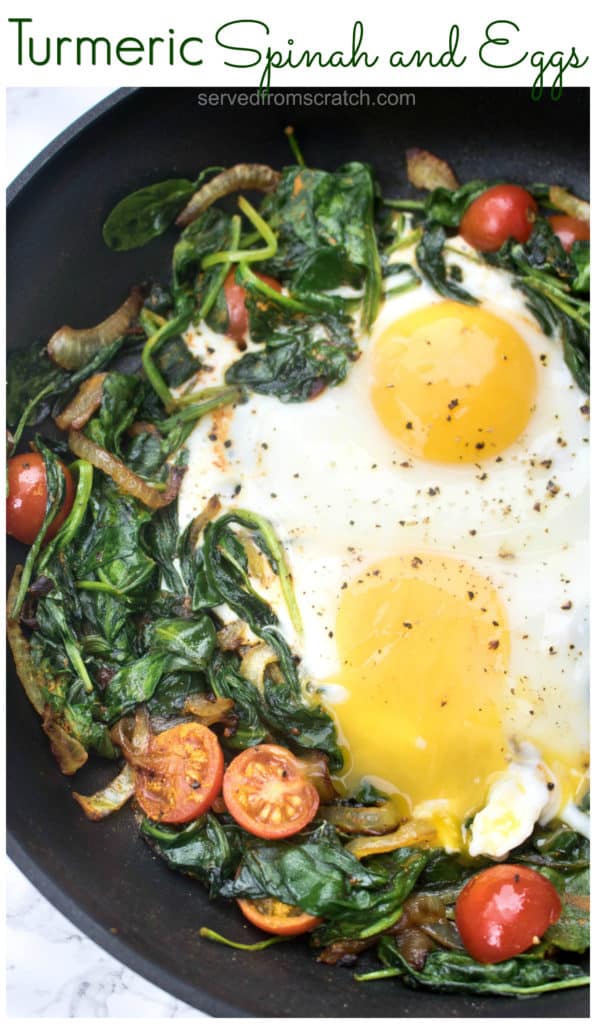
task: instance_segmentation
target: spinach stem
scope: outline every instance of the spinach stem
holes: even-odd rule
[[[296,160],[297,164],[303,167],[305,166],[305,161],[295,135],[295,131],[293,126],[287,126],[284,131],[293,154]]]
[[[423,210],[425,206],[425,202],[422,200],[394,199],[383,198],[382,201],[385,206],[400,210],[410,210],[414,211],[419,210]]]
[[[27,404],[20,417],[13,436],[13,442],[8,452],[9,457],[13,455],[17,447],[30,415],[39,402],[45,397],[57,389],[56,382],[52,381],[44,386]]]
[[[282,592],[293,626],[298,634],[302,634],[303,626],[299,608],[296,600],[291,573],[286,558],[284,550],[270,522],[258,514],[245,510],[235,510],[233,515],[246,525],[252,526],[260,531],[266,542],[271,555],[275,563],[275,568],[279,578]]]
[[[199,309],[197,317],[199,321],[205,319],[212,308],[223,285],[231,265],[230,261],[226,260],[222,265],[210,287]],[[239,215],[233,215],[231,222],[231,246],[233,250],[238,249],[241,229],[241,219]]]
[[[385,251],[388,256],[397,251],[408,247],[417,243],[422,236],[422,228],[418,228],[400,237]]]
[[[360,982],[366,982],[373,981],[400,976],[403,972],[398,968],[385,968],[363,974],[354,974],[353,976],[355,981]]]
[[[63,638],[64,646],[67,654],[75,671],[81,680],[85,691],[89,694],[94,693],[94,687],[88,673],[80,652],[74,641],[67,638]]]
[[[80,527],[86,512],[93,484],[93,466],[85,460],[77,460],[70,465],[69,469],[78,473],[77,485],[73,505],[67,518],[56,536],[46,549],[41,557],[38,568],[41,573],[55,551],[61,550],[74,539]]]
[[[172,416],[160,422],[159,426],[160,432],[166,433],[175,428],[181,423],[191,422],[196,419],[215,409],[239,400],[243,396],[240,388],[229,386],[219,386],[205,389],[201,391],[186,395],[177,403],[178,409]]]
[[[282,307],[297,312],[309,312],[313,308],[306,303],[296,299],[291,296],[282,294],[256,276],[243,260],[239,265],[238,273],[241,281],[248,286],[251,290],[255,290],[266,296],[270,300]]]
[[[155,322],[156,315],[142,309],[139,319],[149,338],[144,346],[142,354],[142,366],[151,385],[158,395],[168,412],[172,411],[177,403],[166,382],[154,362],[153,358],[161,344],[170,338],[178,334],[188,326],[190,316],[185,312],[164,323],[156,329]]]
[[[199,934],[201,937],[234,949],[250,952],[257,952],[268,948],[273,945],[290,940],[291,936],[275,936],[250,944],[241,943],[228,939],[224,936],[206,927],[200,927]]]
[[[262,249],[232,249],[210,254],[203,259],[201,266],[203,270],[220,263],[251,262],[260,261],[272,258],[277,250],[277,238],[273,231],[252,205],[241,195],[238,200],[238,205],[240,209],[255,227],[266,244]]]

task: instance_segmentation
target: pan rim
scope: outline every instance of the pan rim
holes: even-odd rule
[[[215,1017],[249,1017],[259,1015],[257,1009],[253,1010],[209,993],[202,985],[192,985],[139,950],[135,944],[134,936],[120,937],[99,921],[67,892],[27,849],[24,843],[7,824],[7,854],[44,897],[62,914],[101,948],[148,981],[191,1006]],[[11,209],[22,197],[30,183],[57,157],[84,132],[117,107],[145,89],[138,87],[117,89],[88,110],[51,141],[17,176],[7,187],[7,209]],[[503,1009],[509,1000],[503,1000]],[[454,1010],[458,1003],[454,1000]]]

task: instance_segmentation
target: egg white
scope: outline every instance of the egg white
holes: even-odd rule
[[[361,355],[344,382],[309,403],[285,404],[272,397],[253,394],[246,403],[199,422],[189,441],[189,467],[179,496],[182,527],[217,493],[225,507],[245,507],[269,518],[288,554],[305,629],[302,639],[292,632],[277,586],[271,585],[267,595],[280,617],[290,642],[301,653],[304,676],[317,684],[340,669],[333,633],[342,589],[365,565],[402,552],[438,552],[467,561],[491,580],[507,610],[512,641],[505,723],[514,761],[521,749],[534,751],[532,763],[539,764],[541,749],[569,752],[587,749],[587,493],[588,467],[586,401],[565,364],[559,339],[544,337],[508,274],[477,262],[461,240],[461,255],[449,257],[464,269],[466,289],[482,298],[483,306],[515,327],[531,351],[538,374],[536,405],[525,431],[501,456],[463,467],[433,463],[407,456],[378,419],[370,399],[372,344],[387,326],[413,310],[442,301],[426,283],[384,302],[371,337],[359,336]],[[199,386],[222,383],[226,367],[239,357],[235,343],[201,326],[188,334],[188,343],[204,364]],[[542,800],[528,797],[525,834],[530,832],[535,820],[564,812],[561,801],[551,787]],[[520,829],[497,841],[478,826],[474,851],[500,856],[519,840]],[[323,693],[341,718],[341,687]],[[553,777],[547,765],[539,778]],[[400,260],[414,257],[400,251]]]

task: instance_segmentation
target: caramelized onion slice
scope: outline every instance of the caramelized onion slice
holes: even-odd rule
[[[396,849],[407,846],[427,846],[436,840],[436,830],[430,822],[422,820],[410,819],[393,832],[381,836],[367,837],[358,837],[350,841],[345,847],[359,859],[376,854],[389,853]]]
[[[31,653],[30,645],[21,627],[19,620],[11,617],[11,612],[17,595],[19,591],[23,569],[22,565],[17,565],[14,571],[7,594],[7,635],[18,677],[28,699],[38,714],[43,716],[46,703],[45,690],[49,681],[41,669],[35,665]]]
[[[47,347],[48,356],[65,370],[76,371],[87,365],[100,349],[111,344],[125,333],[137,317],[143,305],[144,293],[140,287],[134,286],[127,298],[117,310],[100,323],[90,328],[76,329],[66,325],[57,330],[52,336]]]
[[[185,227],[200,216],[207,209],[218,200],[229,194],[243,190],[255,190],[265,192],[273,191],[277,186],[281,177],[280,173],[263,164],[238,164],[215,176],[198,190],[192,197],[176,219],[176,224],[181,227]]]
[[[448,163],[428,151],[417,148],[411,148],[406,151],[407,171],[408,180],[417,188],[431,191],[438,187],[442,187],[452,190],[458,188],[458,181]]]
[[[322,805],[332,803],[337,800],[338,794],[334,787],[331,779],[327,757],[321,751],[314,751],[300,755],[298,759],[304,774],[317,791]],[[320,808],[320,816],[325,817],[327,812],[330,808]]]
[[[78,430],[82,429],[94,414],[101,406],[103,391],[103,383],[107,375],[106,373],[97,373],[88,378],[80,387],[77,393],[64,409],[55,417],[55,424],[62,430],[67,430],[71,428]]]
[[[551,186],[549,190],[549,201],[555,208],[570,216],[574,217],[582,221],[589,222],[590,218],[590,203],[580,199],[560,186]]]
[[[319,814],[344,833],[355,835],[384,836],[390,833],[395,833],[402,819],[396,808],[390,801],[379,806],[363,807],[357,807],[345,805],[336,805],[323,809]]]
[[[177,496],[184,473],[183,467],[171,467],[165,489],[161,491],[148,483],[132,471],[118,458],[91,440],[83,433],[77,430],[69,430],[68,442],[72,452],[80,458],[84,459],[113,479],[121,490],[137,499],[150,508],[157,509],[168,506]]]
[[[235,701],[230,698],[212,697],[199,693],[190,695],[186,700],[184,706],[184,713],[191,715],[204,725],[208,727],[218,723],[227,723],[234,708]]]
[[[87,762],[88,758],[87,752],[80,742],[63,728],[54,718],[50,709],[45,709],[42,727],[49,739],[52,752],[58,763],[61,772],[66,775],[72,775]]]
[[[95,821],[101,820],[120,808],[134,795],[135,787],[135,772],[133,767],[127,763],[116,777],[102,789],[89,797],[73,791],[73,797],[82,808],[88,819]]]

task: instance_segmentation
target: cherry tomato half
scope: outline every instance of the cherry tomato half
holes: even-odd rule
[[[485,252],[496,251],[511,237],[524,244],[531,234],[537,210],[537,204],[533,197],[524,189],[516,185],[499,185],[488,189],[477,197],[466,209],[460,223],[460,233],[465,240],[477,250]]]
[[[269,744],[262,744],[247,749],[235,757],[226,770],[223,785],[223,795],[228,811],[242,827],[251,833],[265,839],[279,839],[295,834],[307,825],[316,814],[319,804],[319,797],[316,789],[305,777],[301,765],[291,752],[280,746]]]
[[[228,317],[228,326],[227,335],[236,341],[242,341],[248,333],[248,312],[246,306],[246,300],[247,294],[246,289],[235,281],[235,268],[228,273],[224,283],[224,292],[227,305]],[[257,273],[257,277],[276,291],[281,292],[281,285],[274,279],[266,275]]]
[[[549,927],[557,921],[561,912],[561,902],[556,889],[544,876],[529,868],[517,865],[504,864],[489,868],[472,877],[459,895],[456,905],[456,923],[466,950],[477,960],[483,963],[497,963],[520,954],[534,945]]]
[[[221,789],[224,763],[222,750],[214,733],[199,723],[188,723],[175,726],[153,737],[150,744],[148,756],[156,766],[136,771],[135,791],[136,799],[149,818],[162,822],[176,824],[188,822],[198,817],[210,808]]]
[[[570,216],[557,214],[549,217],[548,219],[553,231],[559,238],[565,250],[570,251],[575,241],[586,241],[590,239],[590,223]]]
[[[6,510],[6,532],[25,544],[32,544],[41,530],[46,510],[47,496],[47,485],[45,465],[41,454],[31,452],[15,456],[8,460],[8,492]],[[72,476],[67,467],[60,463],[65,479],[65,493],[62,505],[46,533],[45,540],[50,540],[55,536],[67,517],[73,505],[75,491]]]
[[[307,913],[298,908],[272,898],[266,898],[257,900],[241,899],[237,900],[238,905],[244,915],[251,924],[264,931],[276,935],[289,936],[298,935],[311,931],[321,923],[322,919]]]

